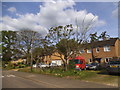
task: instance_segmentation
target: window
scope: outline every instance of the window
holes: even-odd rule
[[[104,50],[105,52],[109,52],[110,50],[110,46],[104,46]]]
[[[91,49],[89,49],[88,48],[87,53],[91,53]]]
[[[79,51],[81,52],[79,53],[84,53],[84,49]]]
[[[98,54],[100,50],[99,51],[99,47],[98,48],[97,46],[96,51]]]
[[[107,63],[113,58],[105,58],[105,62]]]

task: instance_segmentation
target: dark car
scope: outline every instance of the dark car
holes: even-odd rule
[[[118,61],[109,61],[107,66],[107,70],[109,74],[115,74],[113,73],[120,74],[120,60],[116,60]]]
[[[97,70],[99,66],[99,63],[91,63],[88,67],[88,69],[95,70]]]
[[[86,69],[89,69],[89,66],[91,65],[87,64],[86,65]]]

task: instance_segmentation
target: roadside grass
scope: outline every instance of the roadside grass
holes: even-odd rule
[[[8,62],[7,66],[3,65],[2,64],[2,68],[1,66],[2,70],[9,70],[22,68],[28,67],[28,65],[21,63],[15,64],[11,64],[13,63]]]
[[[100,74],[101,72],[105,72],[103,71],[99,71],[87,70],[81,71],[71,70],[65,71],[61,68],[51,68],[53,69],[48,68],[46,69],[34,68],[32,72],[31,72],[30,68],[26,67],[28,68],[19,69],[19,71],[32,73],[43,74],[51,75],[63,78],[76,79],[91,82],[101,83],[114,86],[118,86],[118,77],[120,77],[120,76],[117,76],[105,74]]]

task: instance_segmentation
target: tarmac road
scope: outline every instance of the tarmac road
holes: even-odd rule
[[[35,74],[23,72],[11,71],[3,71],[2,78],[2,88],[118,88],[116,87],[115,87],[107,85],[90,82],[87,82],[78,80],[68,79],[56,77],[47,75]]]

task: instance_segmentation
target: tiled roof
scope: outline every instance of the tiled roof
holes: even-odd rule
[[[92,42],[94,43],[90,43],[83,45],[87,48],[92,47],[94,48],[97,47],[110,46],[114,46],[116,41],[118,38],[111,38],[108,40],[100,41]]]

